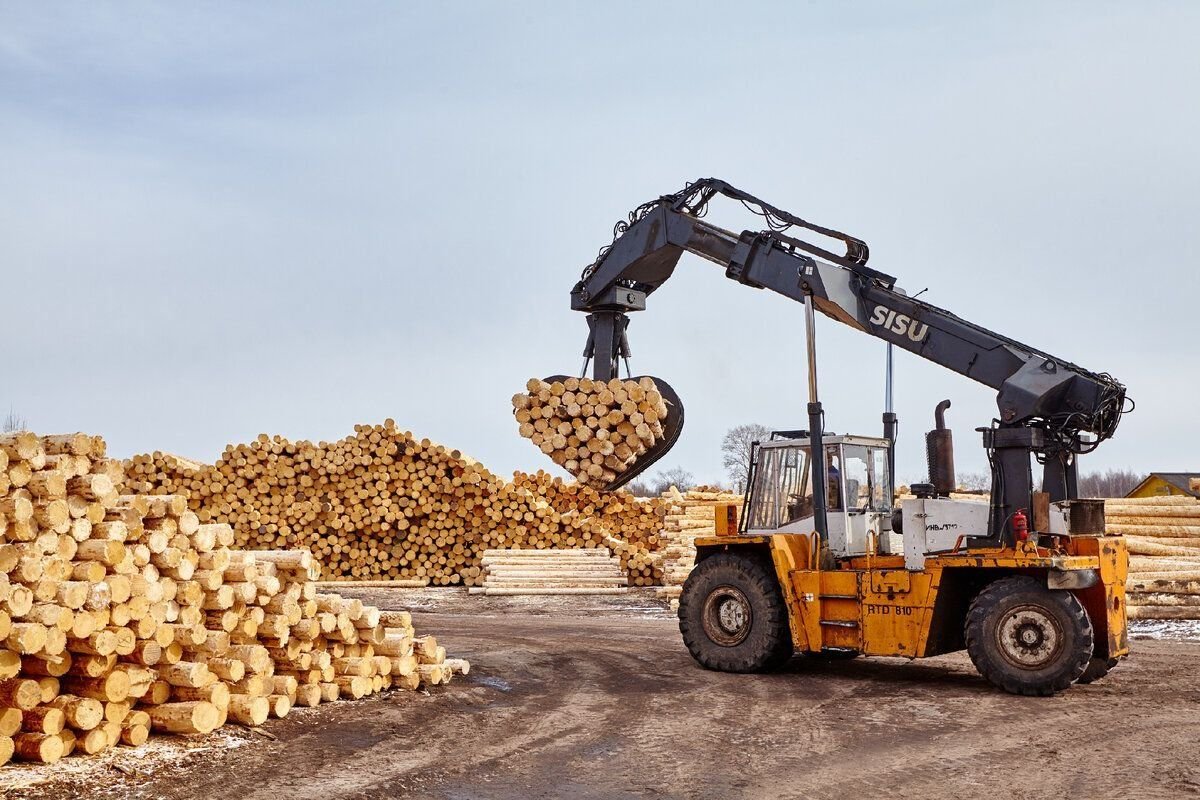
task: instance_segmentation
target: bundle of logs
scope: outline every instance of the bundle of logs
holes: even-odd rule
[[[12,757],[50,763],[74,752],[93,754],[118,744],[139,745],[151,732],[206,733],[230,721],[252,726],[288,714],[293,705],[310,706],[340,698],[359,698],[386,688],[409,689],[446,682],[455,670],[466,672],[468,664],[448,659],[433,637],[415,637],[408,612],[386,612],[315,589],[316,562],[306,550],[243,551],[231,549],[235,531],[227,524],[201,522],[182,496],[126,493],[120,463],[105,458],[104,440],[81,434],[41,437],[25,432],[0,434],[0,764]]]
[[[653,379],[596,381],[574,377],[550,383],[535,378],[527,381],[527,392],[513,395],[512,402],[520,433],[582,483],[598,488],[606,486],[627,470],[663,437],[665,421],[669,410]]]
[[[677,603],[684,582],[694,566],[696,553],[694,542],[696,538],[715,534],[715,516],[714,506],[719,503],[736,503],[740,507],[743,497],[712,487],[701,486],[681,494],[674,486],[662,496],[667,506],[664,527],[660,537],[663,541],[663,547],[656,555],[661,569],[663,586],[657,592],[660,597],[668,598],[674,608]]]
[[[482,562],[484,573],[482,585],[468,590],[472,594],[512,596],[517,595],[554,595],[621,594],[628,592],[628,578],[622,570],[620,561],[605,549],[564,549],[530,550],[503,549],[485,551]]]
[[[580,548],[605,546],[610,537],[619,540],[633,583],[647,586],[658,578],[646,555],[655,548],[665,506],[658,500],[637,500],[626,492],[608,493],[546,475],[517,473],[511,481],[505,481],[459,451],[417,438],[388,420],[382,425],[357,425],[353,436],[334,442],[291,441],[263,434],[249,444],[229,445],[214,466],[160,453],[134,456],[125,465],[131,485],[146,493],[184,495],[201,521],[226,520],[235,528],[235,545],[249,549],[307,548],[317,557],[325,580],[407,580],[437,585],[476,585],[481,581],[481,553],[494,548]]]
[[[1120,498],[1106,501],[1105,512],[1107,532],[1124,534],[1130,555],[1130,569],[1126,587],[1128,616],[1133,619],[1200,619],[1200,500],[1185,495],[1147,498]]]

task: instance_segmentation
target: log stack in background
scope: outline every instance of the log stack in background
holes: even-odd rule
[[[740,506],[744,497],[712,487],[701,486],[681,494],[674,486],[664,494],[662,499],[666,504],[666,515],[662,534],[663,546],[657,555],[662,575],[663,586],[657,591],[659,596],[669,599],[673,608],[677,605],[682,586],[695,564],[696,552],[694,542],[696,538],[715,535],[715,506],[719,503],[733,503]]]
[[[339,698],[357,698],[388,687],[414,688],[449,680],[444,652],[430,637],[414,638],[408,614],[381,611],[332,594],[318,594],[313,580],[318,568],[306,550],[232,551],[234,532],[228,524],[203,524],[182,496],[126,493],[120,463],[106,458],[104,440],[82,434],[42,437],[23,432],[0,435],[0,692],[0,763],[14,753],[20,759],[53,762],[73,752],[94,754],[118,744],[140,745],[152,731],[204,734],[230,720],[255,726],[270,716],[285,716],[294,705],[312,705]]]
[[[598,488],[606,486],[636,463],[639,457],[661,440],[669,409],[653,379],[595,381],[585,378],[571,378],[550,383],[534,378],[527,382],[527,392],[514,395],[512,401],[521,436],[529,439],[544,453],[582,483]]]
[[[605,548],[618,558],[632,586],[655,586],[661,584],[662,574],[655,555],[661,544],[660,536],[666,515],[666,503],[660,498],[638,498],[627,492],[603,492],[579,483],[567,483],[541,472],[531,475],[517,472],[513,482],[546,503],[564,519],[582,519],[591,521],[584,527],[591,535],[581,543],[586,547],[599,546]],[[557,540],[550,547],[576,547],[576,542]]]
[[[604,549],[564,549],[526,550],[506,549],[485,551],[482,560],[484,575],[482,586],[469,588],[470,593],[496,596],[545,595],[623,594],[628,592],[628,579],[619,560]]]
[[[416,437],[387,420],[383,425],[357,425],[353,436],[331,443],[296,442],[263,434],[249,444],[230,445],[212,467],[164,453],[133,456],[125,465],[131,484],[148,493],[186,495],[190,509],[203,521],[224,520],[235,527],[235,545],[251,549],[308,548],[318,558],[324,579],[419,579],[435,585],[476,585],[482,580],[481,557],[485,549],[602,547],[613,537],[627,550],[647,554],[655,550],[665,506],[658,500],[637,500],[626,492],[608,493],[539,473],[517,473],[511,481],[503,480],[460,452]],[[631,583],[650,586],[658,573],[640,557],[629,558]]]
[[[1124,498],[1107,500],[1105,504],[1106,531],[1124,535],[1130,554],[1130,566],[1127,587],[1128,616],[1132,619],[1200,619],[1200,500],[1182,496],[1151,498]]]

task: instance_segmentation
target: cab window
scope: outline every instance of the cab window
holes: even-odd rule
[[[843,448],[842,479],[844,483],[844,493],[848,510],[864,510],[871,506],[871,490],[870,479],[871,463],[868,447],[860,445],[845,445]]]
[[[890,510],[893,504],[893,493],[888,466],[888,452],[886,448],[872,448],[871,455],[871,507],[875,510]]]

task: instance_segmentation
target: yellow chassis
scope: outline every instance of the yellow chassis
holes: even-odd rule
[[[770,555],[789,613],[791,634],[797,651],[812,652],[838,647],[876,656],[926,657],[964,649],[963,628],[969,603],[982,586],[1006,575],[1022,574],[1084,584],[1093,578],[1078,571],[1094,570],[1100,578],[1088,587],[1067,589],[1080,599],[1093,623],[1095,657],[1116,658],[1128,653],[1125,595],[1128,555],[1122,536],[1072,537],[1060,552],[1023,544],[1015,548],[970,549],[926,558],[924,571],[905,570],[903,556],[881,555],[844,559],[833,569],[813,568],[820,560],[811,557],[815,534],[732,535],[697,538],[697,562],[716,552],[749,550]],[[718,513],[718,531],[730,529]]]

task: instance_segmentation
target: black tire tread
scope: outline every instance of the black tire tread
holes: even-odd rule
[[[1093,646],[1091,621],[1081,603],[1070,592],[1051,592],[1038,580],[1029,576],[1011,576],[996,580],[986,586],[973,600],[968,610],[965,628],[965,635],[968,652],[977,669],[987,681],[1009,693],[1028,696],[1050,696],[1066,689],[1082,675],[1091,659]],[[1070,622],[1088,635],[1077,637],[1073,644],[1073,651],[1068,654],[1066,668],[1051,680],[1037,683],[1023,681],[999,668],[993,660],[990,644],[983,629],[987,615],[999,602],[1017,592],[1032,592],[1046,595],[1066,612]]]
[[[778,668],[792,656],[793,652],[787,608],[773,571],[753,556],[726,552],[710,556],[695,567],[685,582],[680,598],[678,614],[680,630],[685,644],[695,660],[707,669],[740,673],[766,671]],[[708,580],[723,575],[722,580],[736,580],[756,595],[760,605],[755,607],[756,620],[762,618],[762,629],[751,632],[750,637],[758,639],[758,646],[751,650],[721,647],[709,640],[699,619],[706,596],[700,587]],[[699,604],[699,609],[693,614],[693,603]],[[753,604],[756,598],[747,596]]]

